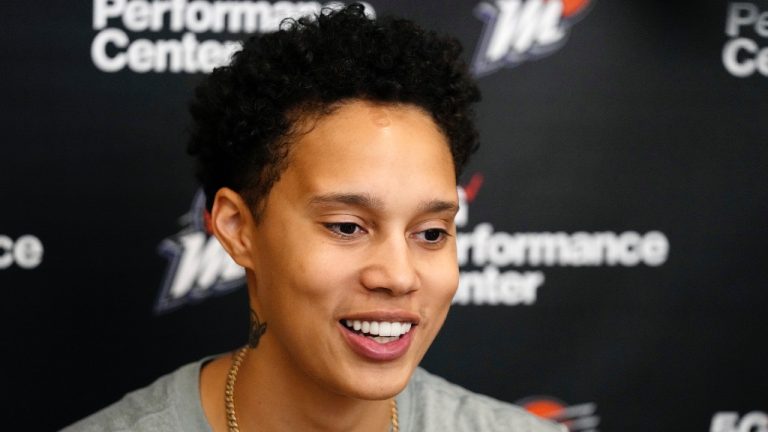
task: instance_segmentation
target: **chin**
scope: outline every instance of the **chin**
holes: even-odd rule
[[[403,382],[393,386],[393,383],[377,383],[380,385],[363,388],[357,386],[349,396],[358,399],[370,401],[375,401],[391,399],[403,391],[406,386],[408,381],[406,380]]]
[[[399,367],[401,368],[385,370],[379,369],[356,374],[358,376],[351,380],[347,378],[340,389],[339,393],[357,399],[372,401],[391,399],[405,389],[415,368],[411,368]]]

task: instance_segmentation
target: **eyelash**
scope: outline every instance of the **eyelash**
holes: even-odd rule
[[[340,222],[338,223],[327,223],[323,224],[331,233],[340,238],[347,239],[352,237],[357,233],[348,234],[340,231],[341,226],[351,226],[362,231],[364,229],[357,224],[352,222]]]
[[[357,224],[352,222],[341,222],[337,223],[328,223],[322,224],[334,235],[343,239],[350,239],[358,234],[358,230],[364,232],[365,230]],[[415,234],[420,235],[425,235],[429,232],[436,232],[439,236],[439,238],[435,240],[429,240],[422,238],[425,242],[431,245],[436,245],[442,243],[451,235],[447,230],[440,228],[430,228],[419,232]],[[353,233],[345,233],[341,231],[342,226],[349,228],[352,227],[357,231]]]

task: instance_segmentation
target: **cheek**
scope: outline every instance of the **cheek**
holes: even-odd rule
[[[330,244],[322,240],[311,242],[305,242],[306,248],[299,255],[292,258],[295,263],[300,269],[300,277],[307,283],[307,288],[319,294],[328,295],[335,293],[343,294],[345,290],[353,287],[361,266],[362,254],[351,250]]]
[[[333,269],[337,267],[340,261],[318,237],[315,226],[306,220],[294,214],[290,214],[281,218],[274,218],[270,227],[264,230],[264,234],[257,245],[255,253],[260,257],[260,271],[267,275],[268,285],[286,291],[298,291],[291,294],[311,295],[322,289],[324,280],[332,279],[334,275]]]
[[[428,291],[428,297],[436,308],[447,310],[454,295],[458,287],[459,277],[459,270],[457,262],[454,255],[446,254],[436,259],[432,260],[425,266],[426,270],[422,274],[422,280],[425,291]]]
[[[422,274],[421,304],[422,310],[422,316],[426,318],[421,324],[424,331],[423,336],[426,344],[423,348],[425,352],[433,341],[443,324],[450,308],[452,300],[458,287],[459,271],[455,258],[448,257],[441,260],[432,260],[426,272]]]
[[[332,308],[347,296],[356,279],[356,262],[347,254],[343,254],[321,241],[316,241],[306,238],[295,248],[274,248],[269,250],[279,251],[270,258],[273,265],[264,269],[271,274],[268,287],[275,291],[274,296],[278,298],[281,306],[303,310],[307,308],[314,310]]]

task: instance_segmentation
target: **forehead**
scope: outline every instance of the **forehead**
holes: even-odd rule
[[[429,114],[416,106],[404,104],[380,104],[363,101],[353,101],[342,105],[330,113],[302,124],[303,129],[291,146],[287,167],[276,187],[288,187],[297,194],[347,192],[364,193],[382,200],[394,199],[416,194],[422,199],[433,199],[429,195],[449,196],[455,193],[455,171],[448,140]]]

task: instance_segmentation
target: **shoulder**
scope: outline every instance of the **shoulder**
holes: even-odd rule
[[[564,432],[563,427],[535,416],[517,406],[475,393],[451,383],[420,368],[417,368],[405,392],[398,397],[398,403],[405,405],[399,410],[409,418],[403,418],[403,424],[410,424],[409,431],[453,431],[526,432]]]
[[[204,422],[204,415],[199,407],[199,399],[197,390],[199,372],[202,362],[194,362],[186,365],[169,374],[163,376],[148,386],[125,395],[122,399],[83,419],[65,428],[60,432],[84,432],[107,431],[111,432],[170,431],[189,431],[205,430],[198,427],[190,429],[185,423],[191,419],[197,427],[201,418]]]

